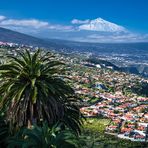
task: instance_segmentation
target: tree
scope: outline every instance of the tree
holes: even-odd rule
[[[9,63],[0,66],[0,93],[2,97],[0,100],[0,110],[6,114],[7,123],[8,121],[11,127],[15,125],[15,127],[29,126],[35,123],[38,123],[45,120],[47,121],[49,125],[52,125],[58,121],[62,122],[66,125],[73,129],[77,134],[80,132],[80,127],[82,123],[81,118],[81,114],[77,105],[78,104],[78,100],[75,94],[73,89],[65,82],[63,78],[64,70],[63,66],[64,64],[60,62],[55,60],[51,53],[43,53],[39,50],[32,54],[27,50],[23,52],[19,52],[18,57],[10,56],[8,57],[10,58]]]

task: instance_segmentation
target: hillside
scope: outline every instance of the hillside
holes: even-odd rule
[[[44,48],[57,49],[61,49],[59,48],[63,47],[63,45],[49,40],[48,41],[46,40],[35,37],[21,33],[7,29],[0,27],[0,41],[7,42],[11,42],[21,44],[33,46],[44,47]]]

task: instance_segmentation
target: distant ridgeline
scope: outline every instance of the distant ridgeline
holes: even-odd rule
[[[127,73],[139,75],[143,77],[148,77],[148,67],[147,67],[143,65],[138,65],[134,66],[136,65],[125,67],[119,67],[112,63],[108,61],[100,59],[93,57],[90,58],[86,60],[86,61],[90,63],[92,63],[96,65],[98,65],[98,64],[102,67],[107,68],[111,68],[109,69],[116,70],[121,72],[125,72]]]

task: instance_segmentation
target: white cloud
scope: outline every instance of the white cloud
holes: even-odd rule
[[[4,20],[5,18],[6,20],[6,17],[1,15],[0,16],[0,21]]]
[[[54,25],[50,24],[52,25],[48,25],[48,29],[53,30],[60,31],[64,32],[62,31],[73,31],[74,30],[73,26],[68,26],[64,25],[66,26],[57,24]]]
[[[89,19],[85,20],[82,20],[74,19],[70,22],[73,24],[85,24],[90,22],[90,20]]]
[[[33,29],[35,29],[35,30],[40,32],[42,30],[50,30],[65,31],[70,31],[74,28],[71,26],[69,26],[57,24],[51,24],[48,22],[35,19],[11,19],[7,18],[4,16],[0,16],[0,26],[3,27],[11,29],[11,28],[13,29],[14,28],[18,28],[18,32],[21,27],[21,32],[23,32],[23,28],[24,28],[24,32],[26,32],[27,27],[29,31],[27,32],[32,32]]]
[[[0,25],[5,26],[17,26],[32,27],[37,28],[48,27],[49,26],[48,22],[40,21],[35,19],[27,20],[21,20],[11,19],[7,19],[3,21],[0,23]]]

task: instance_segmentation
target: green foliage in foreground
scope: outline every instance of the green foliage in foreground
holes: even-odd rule
[[[62,131],[60,127],[56,125],[51,128],[49,128],[47,123],[44,123],[42,127],[36,126],[38,125],[32,126],[34,127],[30,129],[24,128],[22,129],[18,132],[11,138],[9,138],[9,143],[8,148],[14,148],[18,147],[23,148],[70,148],[68,147],[74,148],[78,148],[79,146],[78,138],[77,137],[72,131],[68,130],[66,130]]]

